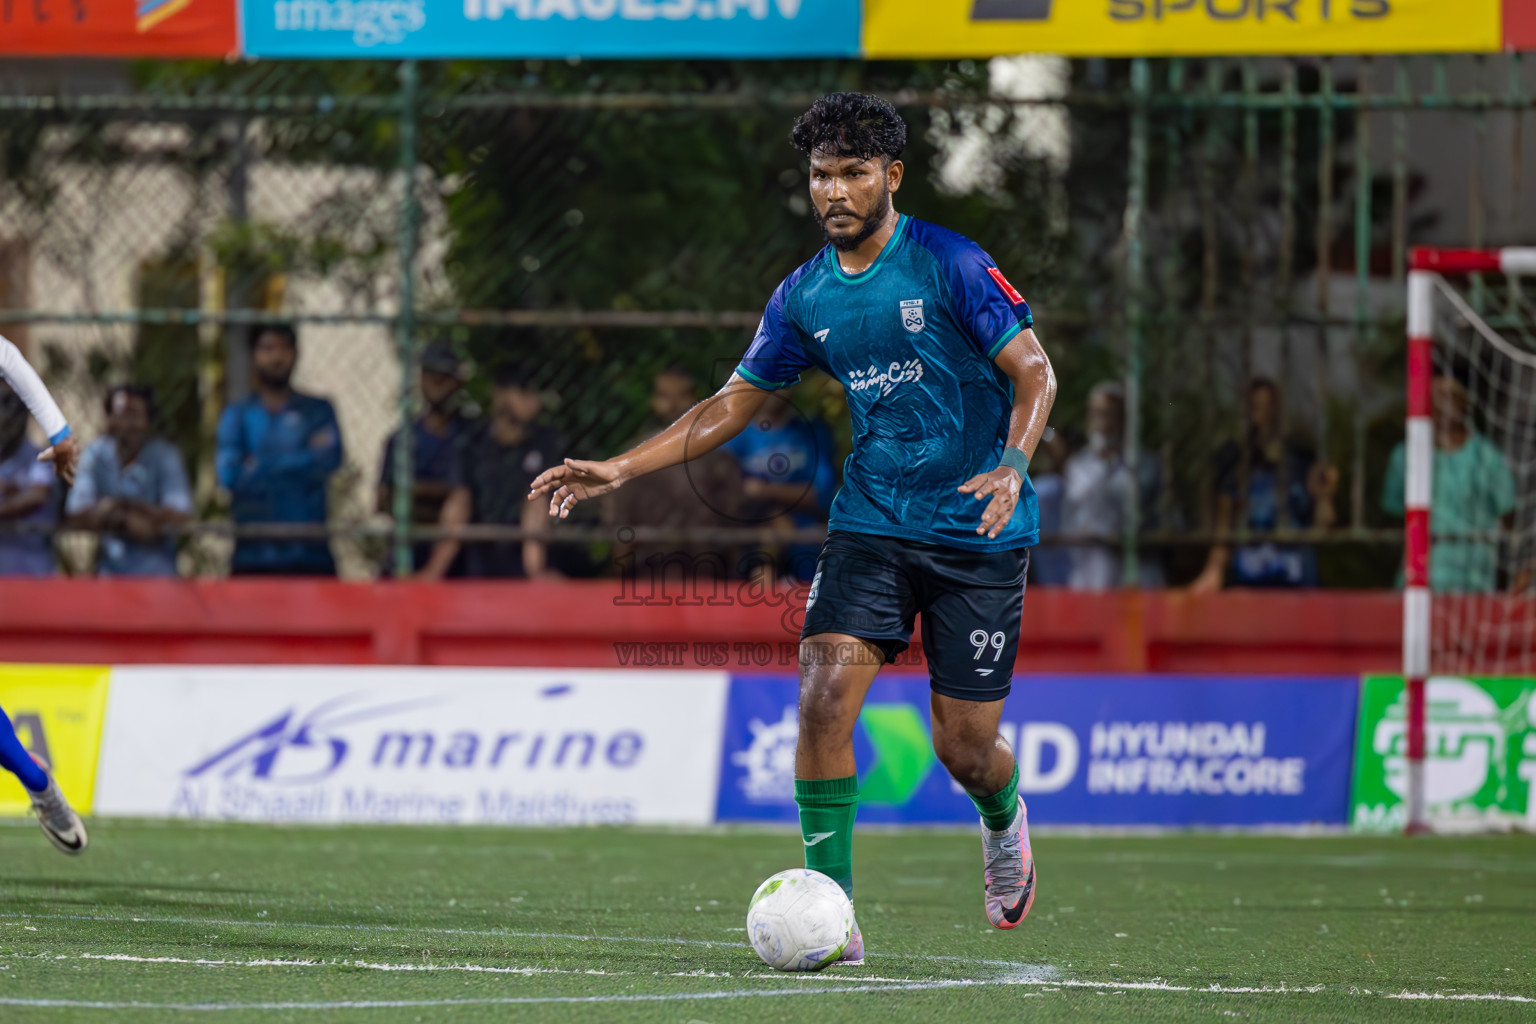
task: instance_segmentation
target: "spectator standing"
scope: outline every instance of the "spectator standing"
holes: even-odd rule
[[[420,359],[420,388],[425,410],[412,426],[413,482],[411,521],[415,526],[436,526],[440,521],[443,507],[452,489],[453,465],[456,447],[472,428],[472,422],[460,410],[465,373],[463,363],[447,343],[438,342],[427,346]],[[378,490],[378,507],[381,512],[394,514],[394,458],[403,429],[391,435],[385,445]],[[413,547],[413,566],[418,569],[426,565],[432,555],[432,542],[417,542]],[[462,552],[446,572],[447,577],[463,576]],[[387,560],[386,572],[392,567],[392,560]]]
[[[110,576],[176,576],[176,539],[166,531],[190,521],[192,513],[191,493],[181,454],[171,442],[151,435],[155,409],[151,391],[129,386],[114,387],[105,398],[108,434],[85,448],[75,484],[65,504],[70,525],[98,532],[97,573]]]
[[[536,422],[542,408],[542,398],[532,383],[531,372],[523,367],[503,367],[493,375],[493,393],[489,417],[470,431],[456,448],[450,492],[443,506],[440,523],[445,530],[457,530],[470,524],[519,527],[539,533],[548,532],[548,519],[541,504],[527,500],[533,479],[560,459],[565,444],[553,428]],[[547,575],[547,547],[538,537],[517,541],[469,541],[447,538],[438,542],[418,577],[431,580],[442,580],[462,550],[466,576],[478,578],[537,578]]]
[[[291,326],[278,324],[254,326],[250,334],[253,386],[251,396],[226,408],[218,426],[216,466],[218,482],[232,495],[231,516],[237,526],[256,524],[327,524],[327,481],[342,462],[342,444],[337,416],[329,401],[293,391],[290,381],[297,361],[297,339]],[[327,539],[238,538],[231,566],[232,575],[335,575],[336,567]]]
[[[0,577],[38,577],[52,575],[55,567],[49,535],[43,528],[56,520],[56,487],[54,470],[49,464],[37,462],[40,449],[26,437],[28,411],[21,399],[9,385],[0,380],[0,530]]]
[[[1215,525],[1218,539],[1242,522],[1250,531],[1272,532],[1284,525],[1296,528],[1331,529],[1336,517],[1334,501],[1338,483],[1338,471],[1282,435],[1281,392],[1274,381],[1258,377],[1248,388],[1249,427],[1244,443],[1229,439],[1218,449],[1215,460],[1217,499]],[[1214,592],[1225,586],[1256,587],[1316,587],[1318,582],[1316,549],[1309,545],[1266,542],[1233,548],[1219,539],[1210,552],[1204,570],[1190,587],[1197,592]],[[1246,449],[1246,489],[1243,484]]]
[[[1043,540],[1031,553],[1028,578],[1032,584],[1046,586],[1065,586],[1069,582],[1072,550],[1051,539],[1063,530],[1064,504],[1064,483],[1063,468],[1070,455],[1066,438],[1063,432],[1047,426],[1028,472],[1036,493],[1040,529]]]
[[[698,459],[637,478],[610,495],[604,512],[611,527],[665,528],[686,532],[742,526],[736,516],[741,474],[735,457],[722,447]],[[707,573],[720,580],[732,575],[737,557],[723,545],[706,541],[680,540],[663,543],[628,542],[616,541],[615,558],[621,569],[649,582],[653,590],[662,589],[662,575],[672,573],[673,566],[696,574],[689,584],[707,591],[710,581],[701,581],[697,575]],[[699,401],[697,379],[688,368],[676,364],[654,375],[649,405],[650,415],[630,446],[657,434],[682,416]]]
[[[1100,591],[1123,585],[1122,543],[1127,514],[1127,502],[1133,487],[1131,470],[1123,456],[1125,429],[1125,391],[1120,382],[1101,382],[1091,390],[1088,402],[1088,446],[1068,457],[1063,470],[1062,531],[1104,538],[1098,543],[1073,545],[1069,551],[1068,587],[1081,590]],[[1155,458],[1142,458],[1136,476],[1140,478],[1136,496],[1145,523],[1151,523],[1160,489],[1160,469]],[[1157,587],[1163,585],[1162,559],[1144,555],[1139,559],[1141,587]]]
[[[1430,586],[1434,592],[1488,592],[1498,586],[1498,542],[1491,539],[1476,539],[1470,535],[1495,533],[1500,527],[1513,530],[1516,505],[1516,482],[1502,450],[1471,425],[1467,393],[1461,383],[1449,373],[1440,372],[1432,383],[1434,446],[1432,481],[1432,528],[1436,536],[1430,553]],[[1399,517],[1405,516],[1405,444],[1399,443],[1390,455],[1381,501],[1385,511]]]

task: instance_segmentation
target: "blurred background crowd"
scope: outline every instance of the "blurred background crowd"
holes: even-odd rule
[[[770,402],[761,421],[721,452],[629,486],[557,524],[524,499],[529,480],[562,457],[605,458],[673,420],[729,377],[776,282],[820,245],[786,128],[810,96],[839,87],[892,95],[914,127],[900,209],[975,237],[1027,294],[1063,390],[1032,470],[1044,533],[1031,581],[1070,588],[1393,587],[1402,561],[1404,255],[1409,243],[1523,244],[1536,237],[1536,209],[1521,182],[1536,145],[1521,127],[1536,74],[1513,58],[1120,61],[1022,57],[952,63],[507,62],[422,64],[405,83],[396,64],[9,66],[0,75],[15,101],[0,109],[0,328],[38,364],[87,446],[78,484],[65,495],[39,466],[20,403],[0,395],[0,573],[11,575],[326,575],[439,579],[577,577],[704,567],[722,577],[806,580],[851,441],[839,385],[817,376]],[[1527,531],[1530,423],[1507,385],[1475,361],[1440,366],[1436,389],[1436,528],[1455,535],[1433,551],[1436,588],[1477,592],[1526,586],[1525,560],[1499,548]],[[1531,305],[1518,290],[1474,281],[1470,300],[1501,329],[1530,333]]]

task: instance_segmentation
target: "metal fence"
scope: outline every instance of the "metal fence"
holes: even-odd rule
[[[789,120],[815,96],[838,87],[878,91],[897,102],[914,129],[902,210],[975,236],[1027,293],[1062,383],[1052,448],[1036,460],[1043,477],[1084,440],[1092,385],[1117,380],[1125,390],[1124,461],[1133,480],[1115,528],[1056,539],[1116,546],[1126,581],[1153,563],[1174,584],[1196,577],[1212,541],[1255,539],[1252,528],[1216,520],[1221,493],[1249,470],[1245,444],[1235,467],[1217,465],[1223,440],[1246,437],[1248,382],[1260,376],[1278,384],[1286,438],[1338,471],[1335,520],[1326,527],[1279,518],[1266,537],[1317,546],[1325,585],[1390,585],[1400,533],[1378,509],[1383,465],[1401,427],[1403,257],[1411,244],[1512,244],[1536,239],[1536,208],[1524,189],[1536,76],[1514,56],[1489,58],[1101,61],[1010,59],[978,64],[449,64],[255,65],[154,74],[118,96],[0,96],[0,328],[32,355],[87,438],[99,431],[104,389],[129,378],[156,387],[161,430],[178,444],[196,480],[200,514],[182,547],[188,572],[220,573],[233,533],[213,481],[211,430],[224,404],[247,390],[246,324],[280,318],[299,326],[301,353],[295,386],[335,401],[348,455],[333,484],[329,534],[347,575],[367,576],[392,547],[398,572],[410,566],[408,487],[396,486],[393,516],[374,511],[379,474],[411,480],[410,445],[381,467],[384,438],[415,414],[413,359],[426,340],[448,340],[484,371],[507,359],[534,360],[548,412],[578,458],[612,455],[643,429],[651,374],[682,362],[707,386],[720,385],[745,348],[771,288],[819,244],[806,207],[804,167],[786,143]],[[1517,334],[1531,323],[1519,291],[1477,284],[1472,298]],[[603,544],[611,527],[589,519],[551,538],[575,547]],[[62,540],[66,566],[88,565],[91,539]],[[809,383],[800,403],[837,408],[825,381]]]

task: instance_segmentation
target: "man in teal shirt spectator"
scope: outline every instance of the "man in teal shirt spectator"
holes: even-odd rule
[[[342,443],[335,411],[327,400],[294,392],[290,384],[297,357],[296,335],[290,325],[277,324],[254,326],[250,335],[253,388],[251,396],[226,408],[218,427],[216,466],[219,484],[232,495],[231,515],[237,526],[251,524],[312,524],[322,527],[327,521],[327,480],[342,464]],[[335,575],[336,566],[325,538],[246,538],[237,539],[231,566],[231,575]]]
[[[1516,503],[1515,482],[1502,450],[1470,425],[1466,390],[1454,376],[1443,371],[1433,381],[1434,452],[1431,527],[1430,585],[1434,592],[1488,592],[1498,587],[1498,542],[1490,535],[1513,528]],[[1405,444],[1399,443],[1391,454],[1383,487],[1382,506],[1386,512],[1400,517],[1405,515]]]

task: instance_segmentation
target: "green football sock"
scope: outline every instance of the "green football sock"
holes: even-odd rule
[[[795,780],[795,796],[798,806],[805,852],[805,867],[827,875],[837,882],[852,900],[852,834],[857,809],[859,788],[857,776],[828,780]]]
[[[982,797],[971,796],[971,800],[979,812],[984,823],[989,830],[997,832],[1007,829],[1013,819],[1017,808],[1019,772],[1016,763],[1010,780],[1002,790],[992,796]]]

